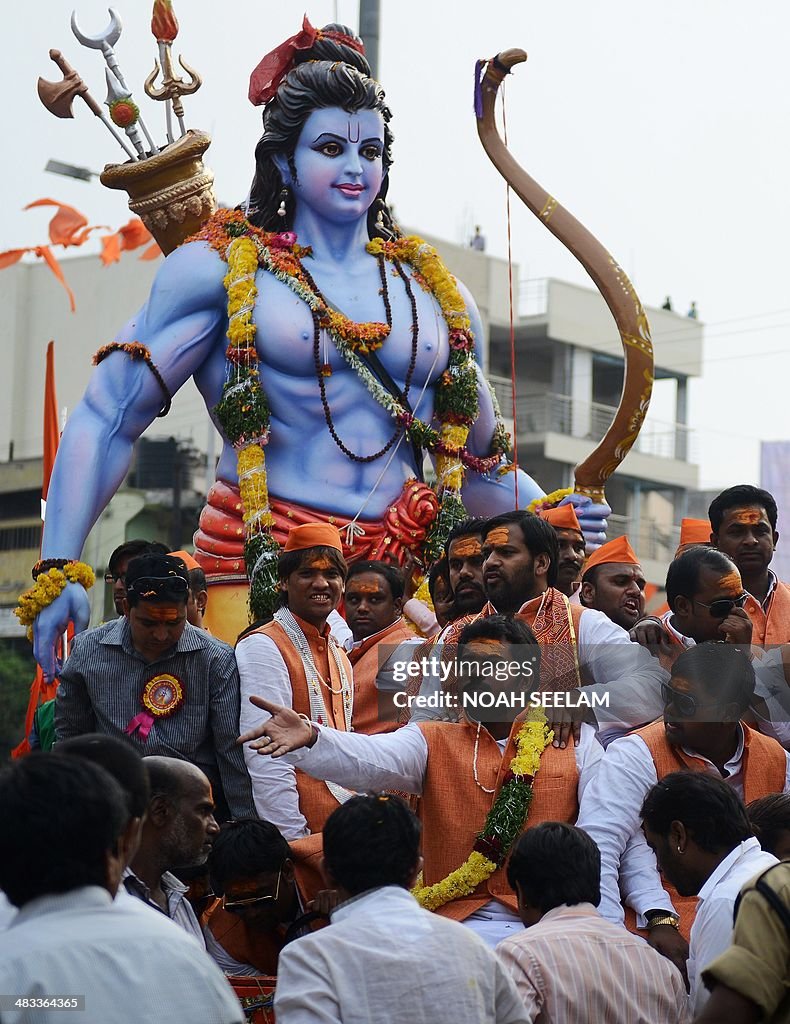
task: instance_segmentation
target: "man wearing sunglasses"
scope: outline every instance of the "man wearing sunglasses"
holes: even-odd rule
[[[662,886],[653,855],[644,841],[640,825],[640,808],[650,788],[667,775],[678,770],[702,771],[723,779],[746,803],[773,792],[790,791],[790,755],[773,739],[755,731],[741,721],[754,693],[755,675],[749,656],[734,645],[706,642],[687,649],[674,662],[669,682],[662,687],[665,706],[663,718],[636,732],[611,743],[582,800],[578,823],[597,843],[602,855],[601,914],[611,920],[623,922],[621,900],[636,912],[638,928],[648,928],[648,941],[684,970],[688,951],[687,938],[693,915],[694,904],[677,900]]]
[[[670,564],[666,580],[668,611],[658,619],[648,618],[641,621],[632,631],[632,639],[651,650],[668,670],[682,652],[698,643],[709,641],[724,641],[748,647],[752,639],[752,622],[743,607],[749,597],[743,586],[737,567],[729,557],[716,549],[699,545],[690,547]]]
[[[60,677],[55,709],[55,727],[58,740],[95,731],[129,740],[140,753],[182,758],[198,766],[211,781],[221,817],[255,815],[251,785],[242,753],[234,741],[238,734],[240,703],[238,671],[232,649],[186,621],[189,578],[181,560],[157,554],[137,557],[127,565],[124,616],[76,637]]]
[[[260,819],[244,819],[224,823],[214,842],[210,859],[211,887],[217,898],[205,914],[205,934],[208,951],[226,974],[237,976],[276,975],[279,953],[285,943],[307,931],[300,927],[301,905],[295,882],[293,852],[275,825]]]

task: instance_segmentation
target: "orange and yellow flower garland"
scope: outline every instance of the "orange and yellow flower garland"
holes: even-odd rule
[[[432,885],[417,887],[411,891],[421,906],[428,910],[435,910],[453,900],[470,895],[493,875],[505,860],[513,843],[524,827],[532,797],[533,780],[539,769],[542,754],[553,738],[553,731],[549,729],[544,712],[538,707],[530,711],[515,737],[516,753],[510,763],[508,774],[478,836],[473,850],[463,864],[440,881]]]

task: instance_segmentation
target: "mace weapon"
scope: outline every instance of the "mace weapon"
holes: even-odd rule
[[[170,143],[174,141],[172,125],[171,107],[178,120],[182,137],[186,134],[182,96],[194,94],[202,83],[201,77],[179,56],[179,62],[182,68],[189,76],[189,82],[176,76],[171,52],[173,43],[178,33],[179,26],[173,10],[171,0],[155,0],[151,28],[157,41],[161,63],[162,81],[160,88],[155,88],[154,83],[160,71],[160,61],[155,61],[154,69],[145,81],[144,88],[147,95],[153,100],[165,102],[167,136]]]
[[[120,37],[122,29],[122,22],[116,10],[109,8],[110,22],[104,31],[94,36],[88,36],[79,29],[76,19],[76,11],[71,14],[71,28],[78,41],[88,48],[101,50],[112,76],[116,79],[120,89],[115,85],[109,73],[107,76],[108,90],[108,103],[112,104],[121,98],[130,106],[131,94],[119,66],[113,47]],[[159,150],[141,116],[137,112],[133,120],[121,124],[142,158],[146,157],[136,126],[138,122],[146,138],[152,153],[157,154]]]
[[[98,117],[132,160],[138,159],[133,150],[129,147],[104,113],[98,103],[90,94],[86,84],[57,49],[50,49],[49,56],[62,72],[64,77],[60,82],[51,82],[40,77],[37,86],[38,94],[43,104],[51,113],[60,118],[74,118],[72,105],[76,96],[80,96],[94,115]]]

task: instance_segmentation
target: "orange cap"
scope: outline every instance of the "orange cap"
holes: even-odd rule
[[[170,557],[174,557],[179,559],[184,562],[187,570],[191,571],[197,569],[201,569],[201,567],[192,555],[183,550],[169,552]]]
[[[568,529],[576,531],[583,535],[581,527],[572,504],[561,505],[554,508],[542,509],[538,511],[538,516],[546,521],[556,529]]]
[[[308,523],[292,527],[289,532],[284,551],[301,550],[321,546],[334,548],[342,553],[342,543],[340,534],[337,528],[329,523]]]
[[[605,543],[590,555],[584,567],[584,574],[597,565],[611,563],[640,564],[640,563],[626,536],[621,536]]]
[[[711,525],[708,519],[683,518],[680,527],[680,535],[679,546],[695,544],[710,544]]]

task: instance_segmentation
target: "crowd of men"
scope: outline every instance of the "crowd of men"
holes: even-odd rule
[[[254,623],[231,648],[202,627],[210,586],[189,553],[132,540],[111,554],[107,577],[118,617],[75,637],[52,705],[38,709],[29,755],[0,771],[0,854],[0,1022],[50,1021],[44,999],[80,998],[85,1021],[243,1021],[238,995],[259,991],[254,1011],[282,1023],[406,1021],[712,1023],[790,1020],[790,738],[790,591],[769,567],[778,538],[776,504],[768,492],[743,484],[717,496],[706,520],[684,520],[679,548],[666,574],[666,607],[646,609],[646,576],[627,537],[616,537],[590,553],[573,505],[466,520],[452,529],[441,560],[425,570],[430,601],[414,596],[415,574],[383,561],[346,563],[336,527],[314,523],[293,527],[278,562],[280,606],[270,619]]]

